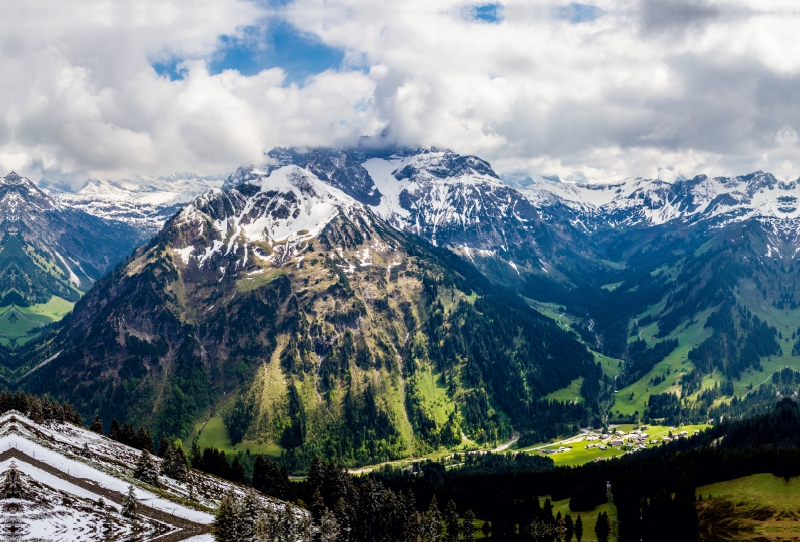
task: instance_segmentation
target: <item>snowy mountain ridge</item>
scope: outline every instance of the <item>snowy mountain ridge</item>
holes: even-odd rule
[[[798,181],[779,181],[771,173],[758,172],[736,177],[710,177],[703,175],[671,182],[657,179],[633,178],[611,183],[575,183],[549,182],[537,183],[519,190],[534,205],[541,208],[564,205],[598,226],[660,225],[675,220],[687,221],[708,220],[720,225],[752,218],[794,220],[800,218],[800,211],[797,204],[800,193]]]
[[[224,180],[220,177],[203,177],[188,173],[179,173],[164,177],[151,177],[143,176],[116,181],[104,180],[91,180],[75,193],[58,186],[45,184],[44,191],[59,205],[81,210],[87,213],[101,218],[125,222],[148,235],[157,232],[168,218],[174,214],[184,205],[208,190],[221,187]]]

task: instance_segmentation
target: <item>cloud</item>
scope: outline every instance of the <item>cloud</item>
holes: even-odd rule
[[[549,0],[477,3],[465,1],[299,0],[272,3],[240,0],[132,0],[121,2],[30,0],[10,5],[0,24],[0,167],[52,178],[161,174],[189,170],[202,174],[222,172],[263,159],[263,153],[276,145],[350,145],[364,135],[402,145],[436,145],[486,157],[501,171],[605,179],[631,175],[730,174],[762,169],[796,177],[800,174],[800,114],[797,110],[800,69],[800,41],[795,32],[798,15],[780,1],[600,0],[584,3]]]
[[[642,5],[642,33],[677,31],[681,32],[693,28],[697,29],[704,26],[720,16],[723,11],[722,7],[712,4],[706,0],[643,0]]]
[[[185,170],[207,173],[227,172],[239,164],[262,160],[264,151],[277,144],[314,145],[346,143],[376,129],[374,114],[363,107],[373,94],[374,82],[362,72],[331,69],[336,60],[319,62],[320,45],[307,51],[308,62],[292,58],[286,51],[304,43],[284,27],[264,37],[266,45],[254,43],[254,54],[282,53],[273,67],[248,70],[226,58],[234,43],[241,53],[254,27],[268,28],[275,13],[252,1],[228,0],[99,2],[79,0],[68,2],[34,0],[7,6],[0,24],[0,148],[0,169],[19,169],[31,175],[83,180],[88,176],[121,176],[139,173],[168,173]],[[298,80],[286,80],[300,72],[292,69],[311,65],[311,69]],[[158,72],[153,66],[170,65],[178,76]]]

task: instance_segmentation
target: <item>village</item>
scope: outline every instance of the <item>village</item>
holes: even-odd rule
[[[675,426],[631,425],[610,426],[606,431],[597,431],[584,428],[578,435],[556,442],[524,449],[525,452],[550,456],[557,465],[578,465],[594,461],[601,461],[628,454],[632,454],[645,449],[698,434],[709,426],[705,425]]]

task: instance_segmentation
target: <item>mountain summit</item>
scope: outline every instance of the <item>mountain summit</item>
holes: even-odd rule
[[[76,300],[111,266],[126,256],[141,239],[140,234],[125,224],[101,219],[57,202],[28,179],[12,172],[0,179],[0,307],[0,319],[4,323],[0,332],[0,343],[6,346],[29,339],[43,325],[63,315]]]

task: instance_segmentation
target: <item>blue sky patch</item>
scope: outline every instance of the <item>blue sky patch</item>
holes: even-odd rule
[[[485,4],[472,6],[468,12],[470,19],[480,22],[489,23],[498,23],[503,20],[502,7],[500,4],[493,3],[495,4]]]
[[[254,75],[266,69],[280,67],[287,73],[286,84],[295,83],[301,85],[307,77],[341,66],[344,56],[344,51],[326,45],[315,37],[300,32],[286,21],[277,18],[270,21],[264,36],[258,34],[264,32],[263,28],[253,27],[246,30],[242,38],[226,36],[220,36],[220,46],[209,63],[209,72],[216,75],[227,69],[234,69],[246,76]],[[153,67],[159,75],[168,76],[173,80],[182,78],[182,74],[176,71],[176,66],[184,59],[172,59],[166,62],[154,63]]]
[[[563,19],[575,24],[594,20],[600,17],[604,14],[603,10],[595,6],[576,3],[570,3],[569,5],[556,8],[556,18]]]

